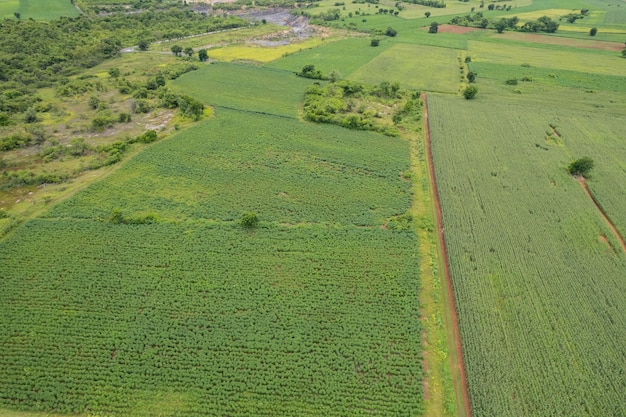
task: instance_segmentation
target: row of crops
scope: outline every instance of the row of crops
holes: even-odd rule
[[[589,184],[623,228],[624,224],[618,212],[620,204],[623,212],[623,188],[626,178],[620,164],[624,156],[624,146],[617,145],[624,132],[620,117],[605,113],[579,112],[488,97],[469,103],[460,112],[454,97],[433,96],[428,98],[433,152],[458,311],[473,414],[477,416],[626,416],[626,377],[624,373],[626,330],[626,257],[613,234],[579,184],[567,174],[565,168],[571,159],[582,154],[591,155],[599,168],[592,173]],[[560,138],[546,136],[551,124],[558,124]]]
[[[182,404],[176,415],[291,415],[290,410],[302,415],[414,415],[420,408],[422,392],[416,270],[415,236],[408,232],[363,229],[287,228],[259,229],[251,233],[234,226],[149,225],[133,226],[74,220],[40,220],[27,223],[2,243],[0,258],[3,302],[0,308],[0,403],[4,406],[72,412],[96,411],[126,414],[144,392],[157,393],[155,399],[168,392],[188,393],[193,399]],[[23,260],[26,252],[32,261]]]

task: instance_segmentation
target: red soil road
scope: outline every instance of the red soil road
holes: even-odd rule
[[[623,250],[626,254],[626,242],[610,219],[606,214],[588,188],[584,177],[578,177],[577,179],[580,184],[585,192],[592,201],[607,224],[617,239],[620,243]]]
[[[462,347],[455,302],[453,291],[453,286],[449,268],[448,257],[446,247],[442,217],[442,213],[436,181],[432,153],[428,114],[427,97],[425,93],[421,95],[424,105],[425,133],[425,140],[432,187],[438,227],[438,235],[440,244],[446,284],[450,322],[452,329],[452,333],[456,355],[450,355],[451,360],[452,372],[451,372],[457,400],[457,409],[463,409],[465,417],[471,417],[471,408],[468,387],[463,358]]]

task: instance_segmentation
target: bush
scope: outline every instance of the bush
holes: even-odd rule
[[[143,143],[151,143],[157,140],[158,138],[157,132],[153,130],[149,130],[147,131],[141,135],[136,138],[136,142]]]
[[[594,27],[590,29],[589,35],[591,36],[595,36],[597,33],[598,29],[595,27]]]
[[[516,85],[518,84],[518,80],[516,79],[509,79],[505,81],[505,84],[510,85]]]
[[[370,44],[372,47],[376,47],[379,46],[380,42],[380,40],[378,39],[372,39]]]
[[[258,224],[258,218],[256,214],[257,213],[249,212],[245,212],[242,216],[240,220],[240,225],[246,228],[252,228],[257,226]]]
[[[385,32],[386,37],[387,36],[394,37],[397,35],[397,31],[394,29],[390,27],[388,27]]]
[[[477,93],[478,90],[477,87],[473,86],[469,86],[465,88],[463,92],[463,95],[467,100],[472,99],[474,98]]]
[[[438,32],[438,28],[439,24],[436,22],[432,22],[429,28],[428,32],[431,33],[436,33]]]

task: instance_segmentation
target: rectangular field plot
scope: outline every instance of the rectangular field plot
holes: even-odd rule
[[[48,216],[108,219],[114,208],[121,208],[129,216],[153,213],[165,219],[212,219],[224,221],[238,220],[245,211],[256,212],[261,221],[294,223],[303,222],[320,222],[365,225],[381,225],[391,216],[404,213],[410,204],[410,183],[401,180],[402,173],[409,168],[408,143],[400,139],[362,131],[350,131],[339,127],[299,122],[294,119],[217,108],[216,117],[155,145],[132,160],[114,174],[54,208]]]
[[[421,334],[419,320],[417,265],[414,233],[379,229],[283,227],[248,232],[240,227],[160,224],[135,226],[76,220],[35,220],[24,225],[0,244],[0,316],[0,406],[48,410],[61,413],[136,416],[364,416],[419,415],[422,407]]]
[[[312,49],[302,51],[285,57],[267,65],[268,67],[279,68],[295,72],[300,71],[306,65],[313,64],[318,69],[327,74],[334,70],[338,71],[345,77],[355,71],[361,66],[366,64],[388,48],[391,44],[383,43],[377,48],[370,47],[370,38],[349,38],[346,39],[328,43]]]
[[[516,46],[469,40],[468,45],[468,54],[471,55],[473,61],[515,65],[528,64],[532,66],[590,73],[623,76],[624,72],[624,60],[616,54],[612,56],[602,52],[598,53],[591,51],[576,50],[576,51],[561,50],[556,47],[549,49],[545,47],[537,48],[516,45]]]
[[[417,89],[426,89],[430,91],[447,92],[455,92],[459,84],[459,71],[457,61],[457,51],[453,49],[414,45],[410,44],[396,44],[350,75],[349,78],[372,84],[377,84],[384,81],[398,82],[405,87]]]
[[[626,404],[623,400],[626,378],[624,374],[626,329],[626,255],[591,200],[565,169],[569,161],[587,152],[603,168],[592,172],[591,184],[606,184],[598,196],[601,202],[610,187],[615,194],[613,202],[606,201],[614,214],[618,203],[624,213],[624,127],[619,125],[620,118],[562,110],[558,107],[517,105],[509,100],[480,99],[469,102],[451,97],[429,96],[429,112],[434,161],[443,213],[443,220],[458,311],[473,413],[486,416],[621,416],[626,414]],[[597,120],[607,125],[593,133]],[[551,129],[550,124],[556,125],[559,137]]]
[[[57,19],[63,16],[68,17],[75,17],[79,15],[79,12],[70,0],[22,0],[20,3],[20,8],[23,18],[32,18],[36,20],[48,20]]]
[[[249,65],[224,63],[214,63],[203,68],[183,75],[174,82],[173,86],[186,94],[190,94],[209,105],[217,106],[290,117],[295,118],[305,90],[314,81],[295,76],[279,69],[261,68]]]

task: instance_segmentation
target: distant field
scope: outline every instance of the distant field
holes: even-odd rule
[[[0,0],[0,18],[10,18],[14,19],[14,12],[19,12],[22,19],[49,20],[56,19],[62,16],[73,17],[80,15],[78,11],[71,3],[70,0]]]
[[[312,64],[324,72],[328,73],[333,70],[338,70],[344,77],[352,73],[362,66],[369,62],[388,48],[393,45],[384,41],[379,47],[370,47],[370,38],[364,37],[358,37],[326,43],[316,48],[299,52],[285,57],[267,65],[269,67],[285,69],[293,72],[300,71],[305,65]]]
[[[552,415],[592,416],[600,409],[604,417],[626,415],[626,405],[622,399],[626,381],[620,367],[626,360],[622,342],[626,337],[626,284],[622,278],[626,273],[626,255],[591,201],[565,170],[568,161],[583,155],[590,155],[601,168],[593,172],[590,182],[599,199],[623,230],[626,225],[623,207],[626,179],[623,163],[626,156],[623,144],[624,127],[620,116],[602,116],[602,112],[573,112],[557,107],[529,106],[487,96],[468,102],[458,98],[431,95],[428,103],[435,164],[442,205],[447,244],[456,296],[473,413],[487,416]],[[550,125],[555,126],[561,136],[556,136]]]
[[[313,38],[302,42],[291,43],[284,45],[269,46],[249,44],[250,45],[234,45],[221,48],[216,48],[208,50],[209,58],[230,62],[238,60],[259,62],[264,63],[276,60],[287,54],[294,53],[304,49],[316,47],[324,43],[320,38]]]
[[[260,69],[250,65],[240,64],[215,63],[208,64],[202,69],[184,75],[173,83],[173,87],[195,96],[208,104],[213,105],[290,117],[295,118],[300,104],[303,99],[304,91],[313,81],[279,69],[267,68]]]
[[[396,81],[407,87],[417,89],[426,89],[430,91],[449,92],[456,92],[459,84],[458,51],[453,49],[414,45],[410,44],[396,44],[350,75],[350,78],[372,84],[376,84],[385,81]]]
[[[579,50],[574,51],[554,49],[545,49],[522,46],[515,46],[470,40],[468,51],[473,60],[481,62],[492,62],[515,65],[530,64],[531,66],[585,72],[596,74],[623,75],[623,59],[617,55],[613,56]]]

